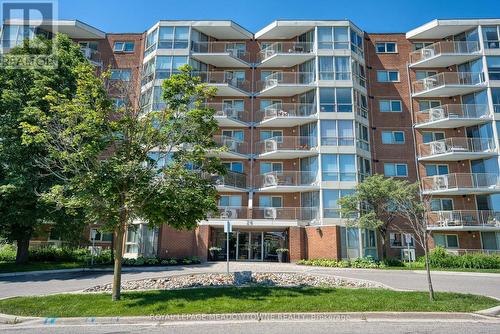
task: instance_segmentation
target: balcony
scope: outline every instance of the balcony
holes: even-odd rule
[[[223,103],[206,103],[205,106],[209,108],[213,108],[215,111],[215,118],[218,122],[219,126],[224,127],[249,127],[248,123],[250,122],[250,113],[244,110],[239,109],[234,107],[229,104]]]
[[[442,129],[447,128],[458,128],[481,124],[491,121],[492,117],[487,105],[473,104],[448,104],[422,111],[416,113],[416,121],[415,128],[429,129],[438,128]]]
[[[206,83],[210,86],[217,88],[216,96],[242,96],[240,97],[248,96],[251,89],[251,85],[249,81],[234,77],[231,72],[219,71],[209,71],[203,72],[197,71],[193,71],[192,74],[194,76],[199,76],[202,82]]]
[[[255,188],[263,192],[295,192],[317,190],[319,189],[319,183],[317,177],[317,173],[311,172],[289,171],[283,171],[279,172],[271,172],[259,175],[256,176]]]
[[[217,175],[218,176],[212,176],[211,178],[216,186],[218,191],[229,192],[247,192],[247,178],[245,174],[232,171],[228,171],[225,175],[221,176]]]
[[[248,207],[243,207],[223,206],[218,206],[218,212],[209,215],[208,220],[217,221],[226,221],[229,219],[233,220],[242,219],[247,219],[250,217]]]
[[[458,161],[465,160],[486,159],[490,157],[496,156],[494,139],[490,138],[468,138],[463,137],[459,138],[449,138],[419,145],[419,161]]]
[[[304,93],[314,87],[314,82],[315,80],[313,72],[277,72],[267,76],[264,80],[257,82],[257,89],[258,95],[263,97],[270,96],[292,96]]]
[[[216,67],[224,67],[229,68],[236,67],[249,67],[252,62],[250,55],[247,51],[239,49],[235,47],[236,42],[192,42],[191,47],[192,57],[204,63],[212,65]],[[244,41],[239,43],[245,43]]]
[[[260,51],[258,55],[259,59],[258,67],[270,67],[274,68],[281,67],[286,67],[288,68],[305,62],[315,57],[314,50],[314,44],[310,42],[275,42]]]
[[[423,194],[442,195],[458,195],[477,194],[500,193],[500,179],[499,175],[491,173],[455,173],[451,174],[430,176],[422,178],[422,189]]]
[[[453,211],[436,211],[427,213],[427,228],[430,230],[464,230],[468,231],[473,230],[500,230],[500,212],[485,210],[455,210]]]
[[[257,114],[257,127],[290,127],[302,125],[316,120],[317,109],[315,104],[287,103],[277,103],[260,110]]]
[[[80,49],[85,58],[92,64],[96,66],[102,66],[102,60],[100,52],[96,50],[86,47],[81,47]]]
[[[265,159],[288,159],[299,158],[317,155],[317,138],[313,137],[297,136],[282,136],[280,137],[273,137],[256,143],[256,153],[258,154],[258,158]]]
[[[272,220],[273,225],[280,222],[278,221],[290,221],[295,224],[306,224],[314,222],[319,220],[319,209],[315,207],[254,207],[252,210],[252,218],[256,220]]]
[[[484,74],[480,72],[444,72],[413,82],[412,87],[412,97],[448,97],[472,93],[483,89],[486,87],[484,79]]]
[[[447,67],[452,65],[464,63],[477,58],[481,56],[481,50],[478,42],[456,41],[442,41],[426,46],[419,50],[410,53],[410,67],[415,68],[420,68]]]
[[[225,159],[244,159],[248,158],[247,155],[249,151],[247,143],[243,142],[231,137],[220,135],[216,135],[218,136],[214,136],[214,140],[219,147],[225,148],[224,151],[217,154],[220,158]]]

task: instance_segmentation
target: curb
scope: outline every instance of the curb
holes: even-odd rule
[[[481,314],[473,313],[420,312],[326,312],[324,313],[238,313],[216,314],[179,314],[175,315],[159,314],[155,314],[148,316],[120,317],[92,317],[58,318],[25,317],[0,314],[0,323],[8,325],[21,324],[36,326],[87,325],[144,324],[160,324],[198,322],[245,322],[278,321],[328,321],[337,322],[341,321],[360,322],[378,322],[382,321],[403,322],[426,322],[430,321],[445,322],[463,322],[478,321],[494,323],[500,323],[500,319],[496,317],[492,317]]]
[[[488,309],[482,310],[475,312],[477,314],[483,315],[491,317],[499,317],[500,319],[500,305]]]

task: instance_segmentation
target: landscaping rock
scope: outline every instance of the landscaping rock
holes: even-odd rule
[[[217,273],[193,274],[151,279],[147,279],[123,282],[121,287],[123,291],[155,290],[169,290],[202,287],[259,286],[294,287],[334,287],[357,288],[386,288],[382,284],[366,281],[333,276],[314,275],[295,273],[263,273],[242,272],[233,274]],[[105,284],[92,287],[83,291],[85,292],[110,292],[112,288],[112,284]]]

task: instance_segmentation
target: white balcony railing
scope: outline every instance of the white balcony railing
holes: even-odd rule
[[[410,63],[413,64],[420,62],[424,60],[436,57],[442,55],[465,55],[477,53],[481,50],[478,42],[468,41],[442,41],[427,46],[414,52],[410,53]]]
[[[463,137],[459,138],[448,138],[419,145],[420,158],[450,153],[464,154],[465,153],[481,153],[494,152],[495,148],[495,141],[491,138],[468,138]]]
[[[474,86],[479,85],[484,83],[484,74],[480,72],[443,72],[413,82],[412,86],[414,95],[415,94],[421,93],[435,89],[442,86]]]
[[[299,136],[279,136],[260,141],[256,143],[256,153],[261,154],[278,151],[309,151],[317,146],[317,137]]]
[[[257,116],[257,121],[262,121],[273,118],[280,117],[284,118],[301,117],[308,117],[313,115],[317,113],[316,104],[311,103],[309,104],[299,103],[276,103],[262,109],[258,111]]]
[[[438,227],[444,228],[451,227],[449,228],[458,227],[500,227],[500,212],[485,210],[453,210],[451,211],[435,211],[427,213],[427,225],[429,228]]]
[[[474,190],[493,191],[495,192],[500,190],[500,179],[499,175],[492,173],[454,173],[450,174],[430,176],[422,178],[422,185],[424,193],[443,192],[457,190],[455,191],[464,190]]]
[[[202,42],[197,42],[193,41],[191,44],[191,50],[193,53],[206,54],[226,54],[232,57],[239,59],[248,63],[252,63],[253,59],[251,58],[251,54],[247,51],[237,47],[236,44],[243,44],[246,42],[233,42],[235,41],[227,42],[214,41]]]
[[[274,42],[261,50],[258,55],[258,60],[261,62],[277,54],[306,54],[314,52],[314,43],[310,42]]]
[[[447,120],[455,121],[460,120],[473,120],[486,119],[490,117],[488,105],[484,104],[447,104],[420,111],[416,113],[416,125],[422,125],[426,123]]]
[[[319,215],[319,209],[316,207],[254,207],[252,210],[252,217],[253,219],[280,220],[292,220],[310,222],[318,219]]]
[[[317,181],[317,173],[308,171],[285,171],[275,172],[277,171],[258,175],[257,176],[255,182],[255,188],[278,187],[292,187],[309,186],[314,185]]]

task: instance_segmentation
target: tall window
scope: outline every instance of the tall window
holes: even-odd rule
[[[495,113],[500,113],[500,88],[491,88],[492,101]]]
[[[328,88],[320,88],[320,112],[352,112],[352,92],[351,88]]]
[[[346,27],[318,27],[318,49],[348,49],[349,45],[348,28]]]
[[[160,27],[159,34],[158,49],[184,49],[188,47],[189,37],[189,27]]]
[[[322,162],[322,181],[355,181],[356,179],[355,156],[346,154],[323,154],[321,158]]]
[[[497,26],[492,26],[490,27],[482,27],[483,38],[484,44],[485,49],[496,49],[500,48],[499,33],[498,31],[499,27]]]
[[[341,218],[340,206],[338,202],[340,198],[350,195],[354,192],[354,190],[348,189],[344,190],[330,189],[326,189],[322,191],[323,197],[323,214],[325,218]]]
[[[352,29],[351,30],[351,50],[356,53],[360,56],[362,57],[364,56],[363,45],[363,40],[362,36]]]
[[[158,28],[147,34],[146,40],[144,56],[146,56],[155,50],[156,50],[158,34]]]
[[[500,56],[488,56],[486,57],[487,61],[487,65],[489,77],[490,80],[500,80]]]
[[[350,57],[339,56],[335,57],[329,57],[323,56],[319,58],[319,70],[320,80],[351,80],[350,61]]]
[[[321,120],[321,141],[322,145],[335,146],[350,146],[354,145],[354,137],[353,122],[350,120]]]
[[[187,57],[183,56],[157,56],[156,59],[156,66],[155,64],[156,72],[156,79],[164,79],[169,78],[172,74],[179,73],[179,68],[187,63]]]

